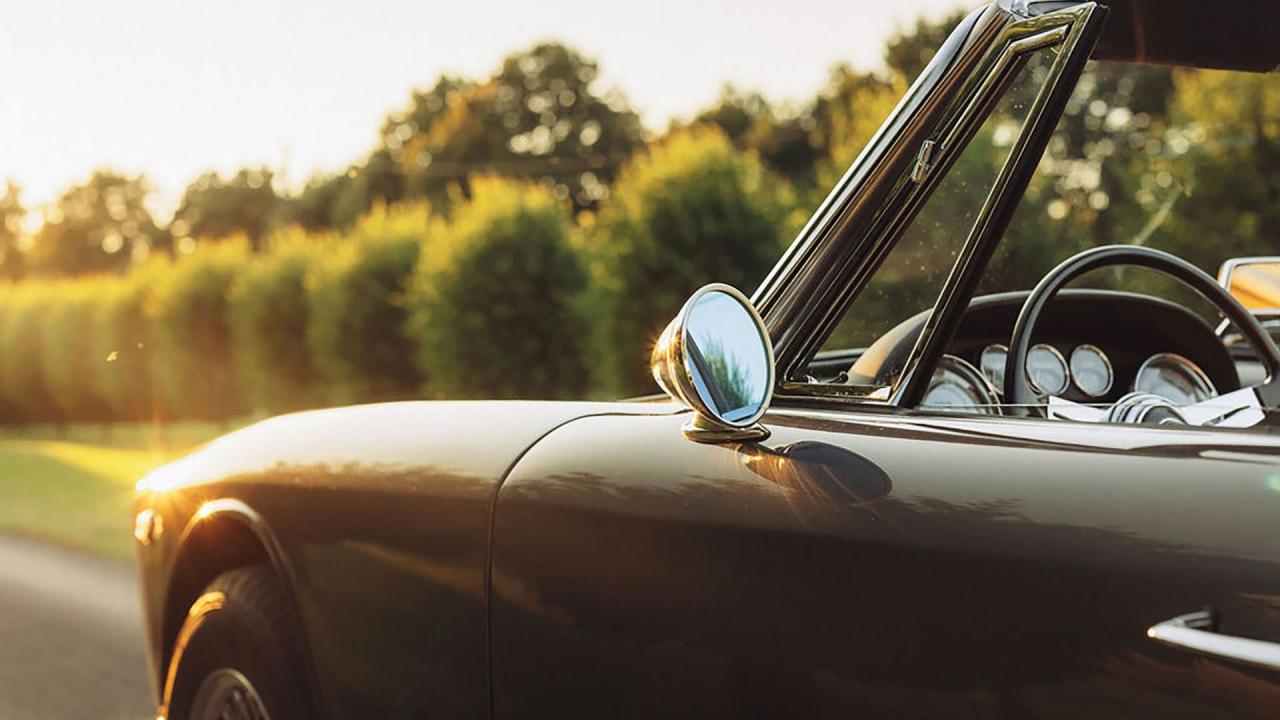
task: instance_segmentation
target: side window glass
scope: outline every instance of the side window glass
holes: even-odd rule
[[[817,356],[812,377],[817,380],[863,386],[869,394],[886,391],[896,383],[914,340],[938,299],[973,224],[1019,134],[1037,94],[1046,79],[1055,54],[1051,49],[1036,51],[1019,70],[984,123],[947,172],[901,237],[851,304]]]

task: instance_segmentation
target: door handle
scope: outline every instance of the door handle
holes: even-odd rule
[[[1224,635],[1216,632],[1216,620],[1212,612],[1204,611],[1179,616],[1153,625],[1147,631],[1148,637],[1167,646],[1191,651],[1200,654],[1271,670],[1280,670],[1280,644],[1246,638]]]

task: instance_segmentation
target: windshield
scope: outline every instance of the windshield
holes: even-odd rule
[[[1280,177],[1276,170],[1280,154],[1280,78],[1260,74],[1092,62],[1086,69],[1015,216],[979,286],[978,294],[1029,289],[1059,261],[1089,247],[1111,244],[1142,245],[1170,252],[1214,275],[1222,261],[1236,256],[1273,255],[1280,249]],[[1078,285],[1116,288],[1164,295],[1196,305],[1187,292],[1144,270],[1108,270],[1085,279]]]

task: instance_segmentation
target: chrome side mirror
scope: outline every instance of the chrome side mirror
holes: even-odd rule
[[[668,395],[694,410],[695,416],[683,429],[685,436],[700,442],[758,440],[768,436],[768,431],[757,423],[769,407],[774,385],[774,361],[771,341],[761,318],[744,295],[728,285],[710,284],[696,291],[660,336],[650,358],[653,377]]]
[[[1222,266],[1219,272],[1219,283],[1246,308],[1255,314],[1275,315],[1280,312],[1280,257],[1244,257],[1227,260]]]

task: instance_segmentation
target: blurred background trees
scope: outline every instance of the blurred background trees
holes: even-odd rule
[[[9,280],[20,279],[24,274],[26,262],[20,242],[22,235],[23,222],[26,216],[26,209],[21,202],[21,188],[11,182],[7,182],[3,194],[0,194],[0,279]]]
[[[709,281],[729,282],[749,293],[885,119],[960,16],[912,25],[890,40],[878,72],[837,64],[820,92],[806,102],[777,103],[747,88],[726,87],[700,111],[657,132],[646,132],[625,96],[599,87],[596,61],[563,44],[548,41],[509,55],[485,78],[442,76],[385,117],[368,152],[346,167],[293,188],[265,166],[205,173],[193,180],[168,214],[157,211],[147,179],[101,169],[44,208],[25,207],[19,186],[8,182],[0,196],[0,423],[228,417],[341,403],[422,397],[613,397],[655,391],[646,371],[650,343],[692,290]],[[983,282],[986,291],[1028,287],[1062,257],[1101,243],[1148,243],[1212,269],[1227,255],[1275,254],[1280,228],[1280,89],[1273,77],[1090,63]],[[1007,151],[1017,118],[1001,109],[956,164],[956,182],[987,183]],[[943,203],[899,273],[909,281],[916,267],[946,265],[964,196]],[[858,298],[862,317],[900,316],[907,302],[901,291]],[[1100,282],[1146,291],[1147,279],[1109,276]],[[838,338],[866,335],[846,326]]]
[[[639,394],[656,388],[646,371],[652,342],[692,291],[711,281],[726,282],[750,294],[782,251],[790,198],[783,182],[768,175],[754,154],[740,154],[718,128],[704,127],[672,134],[624,167],[610,202],[603,208],[595,225],[586,231],[586,253],[592,270],[599,339],[594,356],[602,384],[619,394]]]
[[[509,177],[537,179],[548,186],[557,199],[571,201],[576,208],[590,208],[607,195],[605,188],[623,161],[644,143],[640,121],[620,94],[598,95],[593,87],[599,71],[594,61],[559,43],[543,43],[505,58],[499,70],[486,82],[463,89],[425,129],[407,138],[401,147],[402,163],[412,193],[441,203],[443,189],[453,182],[465,190],[469,174],[498,173]],[[397,137],[405,132],[396,128]]]
[[[413,202],[392,208],[379,206],[360,218],[341,243],[325,248],[306,278],[308,313],[305,338],[294,339],[298,353],[307,348],[316,366],[324,402],[337,403],[399,399],[416,396],[424,378],[415,362],[415,347],[406,328],[408,312],[406,297],[419,256],[434,221],[426,204]]]
[[[121,272],[136,261],[144,259],[155,248],[167,247],[167,235],[156,225],[145,203],[150,188],[142,177],[131,178],[108,171],[97,171],[83,184],[71,187],[63,193],[52,207],[46,210],[44,223],[35,236],[33,245],[27,255],[27,265],[33,273],[47,275],[77,275],[100,272]]]
[[[223,239],[237,234],[246,237],[254,251],[258,249],[263,239],[279,218],[283,203],[273,187],[273,174],[268,168],[242,169],[226,181],[213,172],[203,174],[188,186],[173,216],[170,231],[177,241],[188,237],[212,239]]]
[[[416,343],[418,364],[426,380],[425,391],[429,396],[466,398],[577,397],[587,392],[590,376],[587,360],[589,325],[579,298],[587,282],[581,261],[570,244],[571,220],[566,206],[543,186],[493,177],[474,179],[471,198],[456,208],[447,224],[438,225],[424,245],[410,290],[408,329]]]

